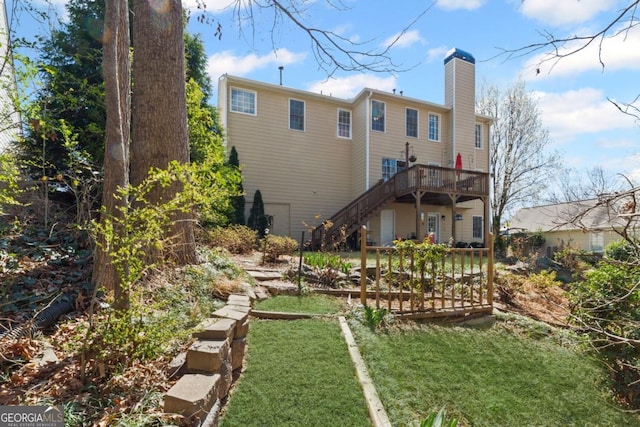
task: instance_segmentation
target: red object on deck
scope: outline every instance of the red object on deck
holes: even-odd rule
[[[456,157],[455,165],[455,169],[461,170],[463,168],[462,161],[462,157],[460,153],[458,153]]]

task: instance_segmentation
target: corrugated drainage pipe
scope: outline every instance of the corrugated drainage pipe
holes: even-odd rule
[[[15,339],[27,336],[31,336],[38,331],[48,328],[56,322],[61,315],[71,312],[74,308],[72,295],[64,295],[57,301],[41,311],[30,321],[24,324],[6,331],[0,334],[0,339],[6,338]]]

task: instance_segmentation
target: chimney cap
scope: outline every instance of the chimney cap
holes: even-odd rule
[[[445,65],[450,61],[455,58],[461,59],[475,65],[475,58],[471,54],[458,48],[454,48],[447,52],[444,62]]]

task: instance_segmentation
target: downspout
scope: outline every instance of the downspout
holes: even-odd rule
[[[370,188],[370,133],[371,125],[370,104],[372,95],[372,91],[370,91],[367,97],[366,108],[366,119],[365,142],[365,191]]]

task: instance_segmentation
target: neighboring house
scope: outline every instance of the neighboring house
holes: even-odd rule
[[[421,239],[432,232],[437,242],[459,241],[482,243],[488,234],[489,190],[489,133],[492,119],[475,113],[475,60],[470,54],[454,48],[445,58],[445,104],[437,104],[410,97],[407,93],[385,92],[365,87],[351,100],[225,75],[219,79],[219,113],[226,132],[226,148],[236,147],[241,165],[248,212],[256,189],[261,191],[266,213],[272,220],[272,233],[299,239],[303,231],[328,219],[335,225],[330,232],[343,228],[349,236],[366,224],[368,228],[368,239],[377,244],[390,244],[396,237]],[[425,84],[433,84],[433,78],[425,76]]]
[[[550,257],[557,251],[566,248],[571,248],[601,253],[608,244],[621,238],[615,230],[621,228],[625,223],[614,212],[603,205],[598,205],[598,198],[579,201],[555,204],[519,209],[509,223],[509,231],[541,232],[545,240],[544,252]]]
[[[0,153],[8,148],[9,144],[20,134],[20,116],[14,107],[11,97],[16,91],[16,83],[9,34],[9,28],[5,0],[0,0],[0,105]]]

